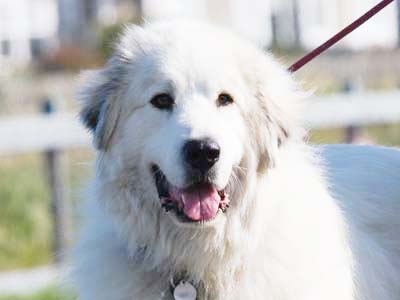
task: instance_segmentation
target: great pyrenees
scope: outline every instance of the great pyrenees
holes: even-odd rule
[[[386,148],[353,146],[312,146],[307,144],[301,118],[307,111],[302,104],[306,94],[300,91],[290,74],[269,55],[232,34],[210,25],[187,21],[165,21],[140,27],[128,26],[116,46],[114,54],[103,69],[86,73],[84,86],[79,94],[82,103],[81,120],[92,132],[97,154],[95,177],[88,191],[82,232],[73,255],[75,268],[73,275],[81,300],[153,300],[157,299],[198,300],[264,299],[271,300],[400,300],[400,151]]]

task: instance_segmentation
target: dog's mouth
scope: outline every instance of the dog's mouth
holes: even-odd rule
[[[161,202],[161,206],[167,211],[173,211],[181,222],[207,222],[215,219],[219,212],[225,212],[229,205],[229,199],[224,190],[218,190],[215,185],[210,182],[199,182],[191,185],[185,188],[179,188],[169,183],[166,177],[159,167],[153,164],[151,168],[154,177],[159,197]]]

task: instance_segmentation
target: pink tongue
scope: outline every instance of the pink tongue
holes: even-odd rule
[[[219,205],[221,199],[216,188],[210,185],[205,185],[192,190],[181,191],[181,197],[183,204],[183,211],[187,217],[194,221],[204,221],[209,220],[215,217],[218,211]]]

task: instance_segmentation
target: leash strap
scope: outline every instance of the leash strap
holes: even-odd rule
[[[383,0],[363,15],[335,35],[324,43],[312,51],[301,58],[289,67],[287,71],[295,72],[326,50],[328,49],[346,36],[364,23],[392,2],[395,0]]]

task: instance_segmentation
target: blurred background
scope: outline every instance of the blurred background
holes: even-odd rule
[[[0,0],[0,299],[28,299],[33,300],[74,299],[74,292],[67,286],[60,287],[60,278],[65,272],[63,253],[74,239],[80,195],[91,174],[94,154],[90,148],[90,137],[77,120],[78,104],[74,98],[79,70],[102,66],[110,53],[111,46],[124,24],[178,17],[202,19],[227,27],[276,55],[281,62],[288,66],[304,54],[330,37],[378,2],[373,0],[156,0]],[[315,143],[336,143],[341,142],[400,146],[400,0],[398,0],[324,54],[295,74],[305,88],[315,90],[303,119],[310,129],[310,140]]]

